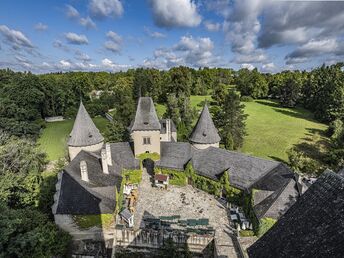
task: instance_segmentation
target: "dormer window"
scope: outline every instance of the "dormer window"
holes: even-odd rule
[[[150,137],[145,136],[144,138],[143,136],[143,145],[151,145],[151,141]]]
[[[144,122],[144,125],[148,125],[149,123],[148,122]]]

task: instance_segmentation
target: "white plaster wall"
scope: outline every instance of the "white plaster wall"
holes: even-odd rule
[[[167,133],[165,134],[160,134],[161,140],[162,142],[166,142],[170,141],[168,139],[168,135]],[[175,143],[176,141],[177,143],[177,134],[176,132],[172,132],[171,137]]]
[[[98,151],[102,148],[104,143],[102,142],[99,143],[94,145],[78,147],[70,146],[68,146],[68,148],[70,160],[73,160],[80,151],[82,150],[94,152],[94,151]]]
[[[211,144],[205,144],[191,143],[195,148],[200,149],[205,149],[209,147],[217,147],[218,149],[219,145],[219,142]]]
[[[156,130],[154,131],[136,131],[132,132],[131,136],[133,141],[134,141],[134,148],[135,156],[144,153],[146,153],[146,151],[149,151],[149,153],[158,153],[160,156],[160,131]],[[150,137],[151,144],[149,145],[144,145],[143,142],[143,137]]]

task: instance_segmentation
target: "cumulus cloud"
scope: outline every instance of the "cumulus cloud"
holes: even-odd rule
[[[245,64],[241,64],[241,68],[245,68],[249,70],[252,70],[256,67],[254,66],[253,65],[248,63],[243,63]]]
[[[274,63],[272,62],[264,64],[263,63],[261,71],[265,73],[272,73],[277,71],[278,70]]]
[[[79,20],[79,24],[87,28],[88,29],[92,29],[96,28],[96,24],[95,23],[90,17],[85,17],[87,18],[80,18]]]
[[[166,38],[166,34],[161,33],[156,31],[152,31],[147,27],[145,25],[144,30],[144,31],[149,37],[158,39],[165,38]]]
[[[204,21],[204,25],[207,30],[213,32],[219,31],[221,27],[221,24],[219,23],[214,23],[210,21]]]
[[[5,25],[0,25],[0,32],[3,37],[3,41],[10,46],[15,50],[19,50],[22,48],[30,52],[34,47],[30,40],[20,31],[12,29],[11,29]]]
[[[88,29],[92,29],[96,28],[96,25],[94,21],[88,16],[84,18],[85,17],[82,17],[77,9],[70,5],[66,5],[66,16],[70,19],[76,21],[82,26],[86,27]]]
[[[116,33],[112,31],[108,31],[106,35],[107,39],[108,39],[104,44],[105,49],[109,50],[110,51],[115,53],[119,53],[121,50],[122,41],[122,37]]]
[[[76,10],[73,6],[69,5],[66,5],[66,10],[65,12],[67,17],[71,19],[75,19],[79,18],[80,15],[77,9]]]
[[[154,21],[157,26],[169,28],[174,27],[195,27],[200,24],[202,19],[197,10],[197,7],[194,1],[190,0],[149,0],[150,5],[152,10],[153,16]]]
[[[38,23],[34,26],[34,29],[37,31],[44,31],[48,29],[48,25],[44,24],[40,22]]]
[[[107,58],[106,58],[101,61],[102,67],[109,70],[114,71],[126,70],[132,66],[128,65],[124,65],[115,63]]]
[[[123,8],[122,3],[118,0],[91,0],[89,6],[89,10],[91,14],[91,16],[100,19],[107,17],[111,17],[116,18],[120,17],[123,13]]]
[[[210,38],[203,38],[201,37],[195,38],[191,36],[183,36],[177,44],[170,48],[161,48],[154,50],[154,58],[149,58],[144,61],[143,65],[147,67],[154,67],[160,69],[166,69],[175,66],[183,65],[187,65],[193,67],[215,66],[221,64],[221,59],[218,55],[214,54],[214,44]]]
[[[65,37],[68,43],[78,45],[88,44],[88,40],[86,36],[82,34],[78,34],[70,32],[69,32],[65,34]]]
[[[85,62],[87,62],[91,61],[91,60],[90,56],[85,53],[82,52],[78,50],[76,50],[75,53],[75,59]]]

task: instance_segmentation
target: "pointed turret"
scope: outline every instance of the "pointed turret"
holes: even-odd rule
[[[218,147],[221,139],[211,117],[207,104],[205,104],[198,120],[189,138],[190,142],[197,148],[200,149],[204,149],[211,146]]]
[[[135,156],[139,155],[143,153],[156,153],[160,154],[160,135],[161,125],[156,112],[153,101],[150,97],[140,97],[138,103],[135,118],[130,129],[132,139],[134,143],[134,148]]]
[[[74,123],[73,128],[70,134],[68,142],[70,158],[72,160],[81,150],[94,151],[100,150],[103,145],[104,138],[102,136],[89,115],[81,101],[77,115]]]

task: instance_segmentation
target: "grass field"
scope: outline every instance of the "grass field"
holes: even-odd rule
[[[249,115],[247,119],[247,133],[242,150],[242,152],[260,157],[287,161],[287,156],[286,151],[296,144],[300,143],[314,134],[324,132],[327,128],[327,126],[314,120],[312,113],[302,108],[295,108],[291,109],[287,108],[281,108],[277,102],[266,100],[262,100],[258,101],[245,103],[245,113]]]
[[[65,120],[65,121],[46,123],[46,127],[43,131],[38,141],[39,145],[40,145],[41,149],[47,153],[48,160],[53,161],[51,160],[56,160],[63,157],[67,154],[67,148],[66,144],[67,138],[73,127],[74,120]],[[97,127],[101,132],[105,131],[108,122],[105,118],[97,117],[93,119]]]

